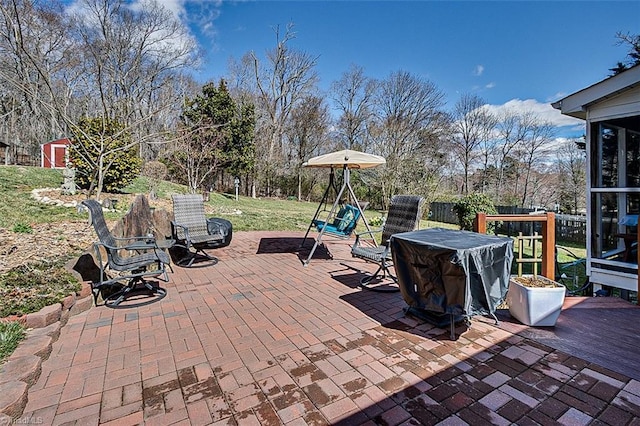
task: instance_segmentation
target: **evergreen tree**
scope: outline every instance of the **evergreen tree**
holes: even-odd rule
[[[172,174],[186,182],[193,193],[199,188],[211,188],[216,175],[225,171],[235,176],[248,172],[253,168],[254,154],[254,143],[253,139],[255,120],[253,105],[244,105],[238,106],[229,93],[225,81],[221,80],[218,86],[212,83],[205,84],[202,88],[202,93],[186,101],[182,117],[182,139],[165,156],[168,160]]]

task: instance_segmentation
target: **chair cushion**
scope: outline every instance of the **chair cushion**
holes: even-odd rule
[[[341,232],[345,231],[349,226],[354,219],[355,215],[351,207],[347,205],[340,211],[343,213],[337,216],[342,219],[337,220],[336,229]]]
[[[213,248],[220,248],[225,247],[229,245],[232,239],[233,231],[231,222],[225,219],[219,218],[207,218],[207,224],[208,230],[211,235],[221,236],[222,240],[219,242],[212,242],[209,246]]]
[[[351,252],[352,256],[356,257],[361,258],[375,262],[380,262],[383,258],[390,259],[390,252],[391,251],[387,252],[387,247],[383,246],[373,247],[375,246],[354,246]]]

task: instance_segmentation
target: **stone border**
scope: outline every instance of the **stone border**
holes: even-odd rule
[[[17,317],[5,318],[1,321],[18,321],[27,327],[27,335],[4,364],[0,365],[0,385],[3,390],[0,394],[0,425],[10,424],[21,416],[28,400],[28,391],[31,386],[36,383],[40,375],[42,362],[48,358],[51,352],[53,343],[58,340],[61,328],[66,324],[70,316],[76,315],[89,309],[93,306],[93,298],[90,282],[82,282],[82,288],[79,293],[67,296],[62,302],[42,308],[40,311]]]
[[[78,207],[78,201],[65,202],[57,199],[52,199],[46,196],[39,195],[42,192],[50,192],[54,191],[61,192],[61,189],[57,188],[39,188],[31,190],[31,197],[40,202],[46,204],[58,206],[69,207]]]

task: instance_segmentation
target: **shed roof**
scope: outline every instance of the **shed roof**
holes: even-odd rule
[[[45,143],[41,144],[41,146],[50,145],[48,144],[65,145],[70,145],[71,143],[70,139],[65,137],[63,138],[61,138],[49,141]]]
[[[586,88],[567,96],[556,102],[552,103],[553,108],[560,110],[562,114],[582,119],[586,119],[587,111],[589,107],[602,101],[611,98],[640,85],[640,64],[635,66],[623,72],[605,79]]]

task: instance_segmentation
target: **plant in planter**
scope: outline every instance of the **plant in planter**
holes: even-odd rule
[[[509,288],[506,299],[509,309],[510,314],[515,318],[524,324],[530,326],[554,326],[560,314],[564,299],[566,290],[564,286],[543,276],[533,275],[524,275],[522,276],[515,276],[510,279]]]

